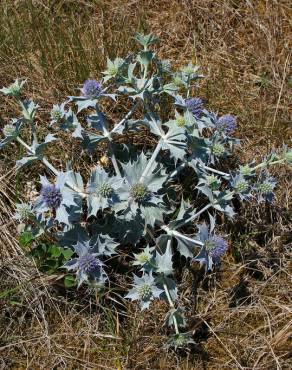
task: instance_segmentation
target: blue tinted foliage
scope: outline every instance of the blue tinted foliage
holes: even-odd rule
[[[292,162],[291,151],[285,145],[281,152],[268,154],[260,163],[239,164],[235,170],[226,170],[238,140],[232,137],[237,127],[236,118],[231,114],[218,115],[207,110],[197,92],[198,82],[203,76],[192,62],[174,71],[169,60],[160,60],[153,48],[159,41],[154,35],[137,34],[135,39],[140,46],[139,50],[125,58],[107,59],[106,67],[99,79],[89,79],[78,89],[79,93],[52,107],[47,127],[51,132],[44,137],[45,124],[39,131],[38,106],[34,101],[21,99],[25,80],[18,80],[0,90],[9,99],[14,98],[19,105],[20,115],[4,125],[0,149],[9,144],[23,146],[26,154],[16,162],[18,169],[40,161],[40,187],[37,183],[38,195],[17,205],[15,217],[20,223],[24,242],[37,243],[39,238],[46,236],[57,245],[52,250],[57,255],[59,246],[67,257],[64,268],[75,274],[78,287],[82,284],[106,288],[110,283],[114,268],[130,253],[130,269],[135,272],[132,285],[125,297],[140,304],[141,309],[147,309],[154,299],[163,299],[170,307],[165,323],[175,329],[175,334],[169,338],[169,344],[177,348],[193,342],[191,335],[180,330],[188,324],[182,308],[176,307],[178,299],[176,259],[181,255],[188,264],[198,262],[204,266],[207,272],[218,268],[228,250],[227,238],[216,233],[216,222],[222,214],[232,219],[235,215],[235,200],[273,202],[276,181],[266,170],[273,165]],[[61,152],[55,167],[46,154],[51,146],[59,147],[65,133],[80,146],[73,158],[81,158],[82,175],[74,170],[79,163],[61,163],[65,157]],[[97,164],[94,158],[103,155]],[[23,139],[31,137],[31,143]],[[209,223],[204,221],[209,214]]]

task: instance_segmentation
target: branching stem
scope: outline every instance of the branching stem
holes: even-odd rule
[[[168,226],[164,225],[160,227],[169,235],[172,236],[176,236],[180,238],[190,242],[199,246],[203,246],[205,244],[198,240],[196,240],[194,239],[184,235],[181,233],[175,230],[170,229]]]
[[[189,223],[193,221],[193,220],[197,218],[203,213],[207,210],[212,207],[212,204],[210,203],[204,207],[199,211],[184,221],[183,221],[176,226],[176,228],[184,226]]]
[[[161,149],[162,145],[161,141],[159,141],[150,159],[147,164],[147,165],[142,174],[139,182],[143,183],[143,182],[148,175],[148,174],[152,167]]]
[[[121,177],[121,173],[119,168],[117,160],[115,156],[113,147],[112,142],[109,142],[109,149],[110,155],[112,162],[113,165],[117,176]]]
[[[44,165],[56,176],[58,176],[59,172],[45,157],[41,157],[43,158],[40,158]],[[78,193],[83,198],[87,197],[87,194],[70,182],[68,181],[66,181],[66,185],[74,191]],[[16,139],[20,144],[26,148],[29,153],[29,154],[34,155],[36,154],[34,150],[19,137],[16,138]]]
[[[126,115],[113,129],[111,132],[112,133],[116,132],[119,128],[121,126],[129,119],[138,107],[139,105],[139,100]]]
[[[170,307],[173,309],[175,309],[175,306],[172,299],[167,285],[165,281],[163,284],[163,286],[164,290]],[[179,334],[179,328],[177,320],[174,314],[173,316],[173,320],[176,334]]]

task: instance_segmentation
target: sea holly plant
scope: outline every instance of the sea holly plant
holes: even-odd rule
[[[219,268],[228,249],[227,237],[217,231],[216,223],[221,213],[232,220],[236,215],[234,207],[239,202],[273,202],[277,180],[268,172],[273,165],[291,164],[292,152],[287,146],[269,154],[258,163],[238,164],[238,168],[227,170],[235,146],[241,144],[234,136],[236,132],[236,117],[228,113],[219,114],[208,109],[198,91],[198,83],[203,76],[199,67],[189,63],[174,71],[169,60],[160,60],[155,48],[159,41],[153,34],[135,36],[140,48],[137,53],[107,61],[106,68],[97,79],[88,78],[81,87],[76,87],[77,94],[53,105],[46,124],[41,121],[41,131],[37,103],[22,98],[26,80],[17,80],[0,91],[9,99],[15,99],[19,106],[19,114],[4,125],[0,149],[10,145],[21,145],[27,153],[16,161],[19,172],[24,166],[41,164],[35,183],[40,195],[27,199],[20,199],[14,216],[23,240],[37,250],[45,238],[49,240],[55,254],[61,250],[67,261],[59,268],[76,274],[77,287],[87,284],[94,289],[115,289],[112,274],[118,274],[120,263],[114,263],[129,254],[129,273],[126,280],[132,279],[124,298],[137,302],[142,310],[149,308],[158,298],[170,305],[164,323],[175,330],[166,343],[177,348],[193,343],[184,308],[178,305],[180,292],[176,283],[176,259],[181,255],[186,267],[198,263],[208,272]],[[48,159],[50,147],[63,146],[60,131],[70,136],[80,147],[83,162],[87,160],[87,172],[77,173],[78,163],[65,163],[56,165]],[[101,152],[109,161],[109,166],[102,168],[102,160],[95,163],[93,159]],[[130,137],[140,137],[145,144],[141,147],[130,142]],[[122,113],[126,104],[128,109],[118,121],[116,117]],[[44,126],[49,131],[44,136]]]

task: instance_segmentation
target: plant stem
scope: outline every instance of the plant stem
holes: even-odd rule
[[[118,163],[115,156],[112,143],[110,140],[109,145],[109,149],[110,155],[112,162],[113,165],[117,176],[121,177],[121,173],[119,168]]]
[[[45,157],[41,157],[43,158],[40,158],[44,165],[56,176],[58,176],[59,172]],[[78,193],[82,198],[86,198],[87,196],[87,194],[70,182],[66,180],[65,184],[74,191]],[[35,155],[35,151],[19,137],[16,138],[16,139],[20,144],[24,146],[31,155]]]
[[[130,117],[138,107],[139,106],[139,102],[137,102],[132,108],[120,122],[115,126],[114,127],[112,131],[110,132],[112,133],[117,131],[119,127],[125,123]]]
[[[166,283],[163,283],[163,287],[168,301],[169,305],[172,309],[175,309],[175,306],[173,302],[170,294],[169,291],[168,287]],[[179,329],[177,321],[175,315],[173,315],[173,318],[175,330],[176,334],[180,334]]]
[[[217,174],[225,177],[230,177],[230,174],[223,172],[207,166],[203,165],[202,167],[206,170]]]
[[[176,176],[185,168],[189,166],[189,163],[187,162],[185,162],[181,164],[170,174],[169,179],[169,180]],[[204,165],[200,165],[201,168],[206,170],[228,178],[231,177],[229,176],[231,175],[226,173],[215,169]]]
[[[267,167],[271,165],[280,164],[278,163],[283,163],[285,162],[285,158],[284,158],[271,162],[265,162],[265,161],[252,168],[252,170],[255,170],[260,168]]]
[[[35,125],[34,120],[30,120],[31,125],[32,129],[33,138],[36,143],[38,143],[37,135],[36,133],[36,129]],[[27,114],[28,116],[28,112],[22,101],[19,99],[17,100],[19,104],[23,111],[25,111]]]
[[[194,239],[184,235],[181,233],[175,230],[170,229],[168,226],[164,225],[160,227],[169,235],[172,236],[176,236],[180,238],[188,241],[191,242],[200,246],[202,246],[205,244],[200,241]]]
[[[185,162],[181,164],[169,175],[169,180],[170,180],[174,177],[178,175],[184,168],[188,167],[188,162]]]
[[[148,162],[146,167],[142,174],[140,179],[139,182],[143,183],[143,182],[148,175],[148,173],[151,169],[161,149],[162,144],[161,141],[159,141],[149,161]]]
[[[197,218],[208,209],[213,206],[212,205],[210,202],[209,204],[204,207],[199,211],[187,219],[188,220],[183,221],[176,226],[176,228],[184,226],[192,221]]]

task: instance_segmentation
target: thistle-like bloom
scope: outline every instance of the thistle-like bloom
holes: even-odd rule
[[[100,95],[102,88],[101,84],[97,81],[93,79],[90,79],[86,80],[81,90],[82,94],[86,97],[90,98],[94,98]]]
[[[134,254],[135,260],[133,263],[133,265],[142,266],[143,270],[147,270],[147,266],[148,268],[150,266],[150,262],[152,261],[154,256],[153,256],[152,252],[156,248],[147,246],[147,247],[144,248],[143,251],[137,254]]]
[[[197,118],[200,118],[201,114],[202,116],[203,108],[203,102],[201,98],[190,98],[185,100],[185,104],[186,108]]]
[[[55,184],[50,183],[45,176],[40,176],[42,188],[41,189],[40,195],[36,200],[34,208],[37,214],[43,214],[48,211],[55,211],[55,218],[59,221],[69,225],[69,213],[70,207],[76,207],[77,205],[74,200],[74,194],[70,189],[65,186],[66,180],[66,174],[61,172],[57,176]]]
[[[124,175],[124,184],[119,190],[120,202],[115,207],[116,212],[123,210],[131,217],[135,217],[137,215],[141,215],[145,220],[145,224],[154,225],[155,220],[162,219],[162,214],[165,210],[165,206],[162,197],[158,192],[162,188],[166,178],[165,176],[160,174],[160,170],[156,170],[157,167],[157,163],[152,163],[152,166],[147,175],[148,176],[143,177],[143,173],[148,164],[148,159],[142,152],[137,161],[123,165]]]
[[[236,117],[232,115],[228,114],[221,116],[215,123],[216,128],[221,131],[228,135],[232,134],[236,129]]]
[[[130,189],[130,195],[135,202],[137,202],[141,203],[141,202],[149,200],[151,197],[151,195],[146,185],[142,183],[135,183]]]
[[[177,115],[175,122],[176,122],[177,126],[181,127],[185,126],[186,122],[185,117],[182,115]]]
[[[140,279],[138,276],[134,275],[134,282],[133,287],[125,297],[130,299],[134,301],[135,300],[139,300],[140,306],[142,310],[149,308],[150,303],[154,298],[158,298],[164,291],[156,287],[155,279],[152,275],[152,271],[148,274],[144,274]]]
[[[110,177],[102,167],[98,166],[92,171],[91,175],[90,180],[87,185],[87,189],[88,195],[87,199],[88,209],[88,216],[92,215],[96,216],[99,209],[103,210],[109,207],[114,207],[119,201],[118,191],[122,184],[122,179],[114,176]]]
[[[41,196],[45,205],[49,208],[52,209],[57,209],[60,205],[62,201],[62,195],[60,189],[53,184],[47,184],[49,185],[44,185],[41,190]]]
[[[79,256],[65,263],[64,267],[69,271],[76,270],[76,278],[78,282],[78,287],[85,281],[98,283],[103,285],[107,279],[107,275],[103,269],[103,263],[98,259],[99,253],[95,253],[95,246],[90,246],[89,241],[78,241],[74,247],[75,253]]]
[[[256,184],[255,189],[257,191],[258,195],[258,203],[266,201],[270,203],[272,203],[274,198],[274,193],[273,191],[275,187],[277,182],[276,182],[275,178],[271,177],[267,172],[264,172],[261,176],[260,181]]]
[[[191,333],[177,333],[179,334],[174,334],[169,336],[167,340],[167,345],[170,347],[174,347],[175,349],[187,347],[190,344],[195,344],[195,342],[192,338],[192,337]]]
[[[215,236],[217,235],[211,237],[205,241],[205,247],[208,254],[212,257],[215,262],[220,260],[220,259],[225,253],[228,248],[228,244],[227,243],[223,237],[219,235]]]
[[[16,204],[16,213],[14,217],[16,219],[21,221],[25,221],[30,219],[30,218],[34,216],[34,213],[32,209],[32,205],[31,205],[27,203],[19,203],[21,204]]]
[[[193,260],[205,264],[207,270],[211,270],[214,263],[215,264],[219,264],[222,256],[224,255],[228,248],[228,245],[225,239],[220,235],[210,235],[213,230],[212,226],[210,232],[207,225],[208,224],[204,223],[198,226],[199,232],[197,235],[197,237],[203,244],[201,249],[197,256],[194,257]]]
[[[51,111],[51,123],[59,123],[65,115],[66,114],[65,107],[65,103],[60,104],[62,105],[55,104],[57,105],[53,105],[53,107]]]
[[[12,124],[6,124],[3,129],[3,133],[5,137],[12,136],[16,133],[17,128]]]
[[[251,166],[247,164],[247,165],[240,166],[239,170],[240,174],[241,175],[245,177],[252,177],[254,175],[254,171],[252,167]]]
[[[214,156],[223,156],[221,155],[225,154],[225,149],[224,145],[223,145],[219,143],[215,143],[212,148],[212,152]]]
[[[230,183],[233,188],[234,192],[239,196],[241,200],[247,200],[251,198],[252,196],[251,191],[250,193],[251,187],[249,183],[243,175],[243,174],[240,173],[231,179]]]

